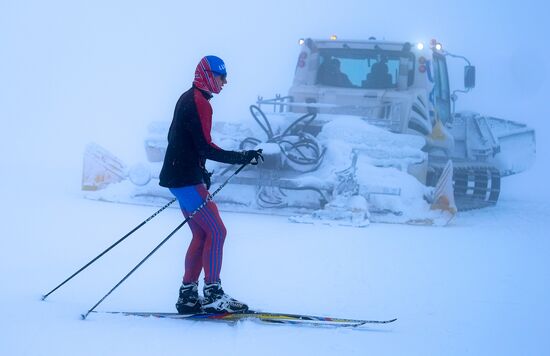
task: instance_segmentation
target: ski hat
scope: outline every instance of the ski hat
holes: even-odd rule
[[[195,78],[193,84],[198,88],[202,90],[217,94],[221,91],[221,87],[215,79],[215,76],[223,76],[227,75],[225,65],[222,59],[216,56],[209,55],[202,58],[196,68],[195,74]]]

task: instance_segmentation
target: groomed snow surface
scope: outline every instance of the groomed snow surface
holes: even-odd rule
[[[399,318],[394,324],[356,329],[341,329],[269,325],[248,321],[230,325],[221,323],[152,319],[92,313],[85,322],[80,319],[80,314],[87,311],[182,220],[177,208],[164,211],[109,254],[43,301],[41,296],[154,212],[156,208],[85,200],[74,186],[52,186],[46,173],[33,189],[3,189],[4,198],[1,259],[0,355],[187,355],[191,354],[262,355],[544,355],[549,349],[550,252],[548,212],[550,205],[542,199],[505,194],[497,207],[461,214],[449,227],[425,227],[373,224],[366,228],[359,228],[289,223],[284,217],[221,212],[229,232],[226,242],[222,279],[225,290],[258,310],[370,319]],[[173,311],[182,274],[183,260],[190,234],[185,226],[96,309],[104,311]],[[66,182],[78,178],[76,173],[66,178]],[[24,183],[33,180],[23,174]]]
[[[0,131],[0,356],[96,355],[307,355],[550,355],[550,206],[548,158],[550,154],[548,63],[548,22],[543,1],[502,2],[450,1],[391,2],[339,1],[286,1],[268,2],[236,1],[206,6],[203,2],[57,1],[0,1]],[[476,89],[467,95],[459,95],[457,110],[468,110],[525,123],[537,130],[537,159],[532,170],[503,180],[501,199],[496,207],[459,214],[448,228],[372,224],[365,228],[294,224],[281,217],[221,212],[229,232],[226,242],[222,278],[225,291],[254,308],[269,311],[374,319],[399,318],[394,324],[357,329],[337,329],[268,325],[248,321],[236,324],[136,318],[92,313],[85,322],[79,319],[183,219],[178,209],[167,209],[106,256],[42,302],[39,298],[154,212],[156,208],[85,200],[80,190],[83,152],[87,142],[97,142],[131,165],[143,160],[143,139],[148,122],[171,119],[176,98],[191,84],[196,63],[206,54],[220,55],[228,65],[229,83],[213,101],[215,122],[245,118],[254,126],[247,107],[259,96],[287,95],[299,52],[297,39],[302,37],[325,38],[334,32],[339,38],[362,39],[372,36],[399,41],[441,40],[445,50],[468,57],[478,72]],[[183,259],[191,235],[186,226],[99,306],[97,310],[173,311],[183,271]],[[449,60],[452,90],[462,88],[464,61]]]

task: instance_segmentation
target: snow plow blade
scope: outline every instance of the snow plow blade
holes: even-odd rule
[[[102,189],[106,187],[110,184],[119,182],[125,179],[127,175],[127,168],[122,161],[117,158],[111,153],[105,149],[94,143],[91,143],[86,146],[83,163],[82,190],[89,191],[94,191]]]

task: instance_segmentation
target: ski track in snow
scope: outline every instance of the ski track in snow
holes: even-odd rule
[[[222,280],[228,293],[247,302],[256,310],[371,319],[400,318],[391,325],[369,326],[360,330],[268,325],[247,321],[233,325],[91,314],[85,322],[78,317],[94,304],[179,223],[181,217],[178,209],[168,209],[103,258],[42,302],[40,297],[155,211],[155,208],[88,201],[77,195],[49,194],[48,207],[39,213],[8,211],[2,229],[4,244],[0,261],[2,293],[0,331],[0,355],[88,355],[151,354],[174,355],[204,352],[232,355],[299,355],[303,354],[328,355],[400,354],[413,355],[497,355],[539,355],[550,346],[546,336],[550,330],[545,319],[549,315],[550,247],[545,231],[550,225],[547,218],[549,204],[532,200],[503,199],[495,208],[462,213],[448,228],[376,224],[363,228],[294,224],[281,217],[221,212],[229,231],[226,243]],[[173,311],[181,276],[184,256],[190,233],[185,227],[99,306],[97,310]],[[8,193],[13,203],[26,197]]]

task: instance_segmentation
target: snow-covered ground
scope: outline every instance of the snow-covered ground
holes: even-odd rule
[[[549,203],[541,198],[521,198],[513,194],[505,194],[498,207],[460,214],[451,226],[441,228],[375,224],[365,228],[336,227],[289,223],[286,218],[250,214],[222,213],[229,231],[225,251],[222,278],[226,291],[257,309],[356,318],[382,319],[398,317],[398,321],[388,326],[374,326],[359,330],[266,325],[248,321],[236,325],[91,314],[85,322],[79,318],[181,221],[179,210],[169,209],[147,224],[132,237],[43,302],[39,297],[151,214],[156,208],[84,200],[73,181],[78,178],[80,166],[66,163],[62,174],[36,179],[28,174],[32,169],[19,164],[19,174],[9,176],[2,190],[3,202],[1,232],[0,355],[176,355],[198,353],[217,353],[227,355],[335,355],[385,354],[390,355],[543,355],[549,350],[550,280]],[[182,272],[183,258],[190,233],[184,228],[99,306],[97,310],[173,311]],[[31,165],[46,170],[47,163],[32,161]],[[51,185],[63,175],[63,184]]]
[[[204,26],[203,3],[106,1],[83,2],[22,0],[0,2],[0,136],[0,355],[171,355],[208,354],[235,355],[546,355],[550,349],[550,238],[549,170],[548,83],[547,47],[542,46],[548,33],[543,2],[501,3],[497,10],[490,2],[422,0],[413,4],[395,1],[388,12],[388,4],[354,0],[340,1],[337,7],[325,0],[258,4],[244,0],[221,5],[209,3],[210,29]],[[92,306],[182,220],[177,209],[166,210],[98,262],[42,302],[39,297],[153,213],[157,208],[84,200],[80,188],[84,145],[94,140],[131,163],[143,158],[142,138],[148,121],[170,119],[177,96],[189,86],[197,60],[206,53],[222,55],[230,69],[229,84],[214,102],[215,120],[243,116],[258,94],[268,96],[288,89],[296,61],[296,40],[302,36],[325,37],[333,32],[342,37],[363,38],[371,35],[394,40],[440,38],[451,52],[465,55],[477,65],[477,89],[459,98],[457,110],[468,109],[529,124],[537,130],[537,161],[530,171],[503,180],[502,195],[497,207],[460,214],[448,228],[373,224],[366,228],[336,227],[289,223],[284,217],[221,212],[228,229],[222,276],[225,291],[258,309],[355,318],[382,319],[397,317],[396,323],[357,330],[266,325],[248,321],[233,325],[91,314],[85,322],[78,317]],[[173,311],[183,270],[183,257],[191,234],[185,227],[100,305],[97,310]],[[453,78],[453,89],[461,87],[462,63]],[[537,56],[526,56],[525,48],[537,48]]]

